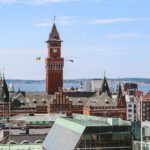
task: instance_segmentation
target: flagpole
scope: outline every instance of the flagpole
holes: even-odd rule
[[[142,109],[142,96],[141,99],[141,106],[140,104],[141,108],[140,107],[141,111],[141,140],[140,149],[142,150],[143,149],[142,144],[142,114],[143,116]]]

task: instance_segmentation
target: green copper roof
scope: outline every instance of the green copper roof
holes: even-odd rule
[[[79,124],[75,123],[77,122],[70,121],[70,119],[65,119],[67,118],[63,119],[65,118],[59,118],[54,122],[57,124],[69,129],[79,133],[82,134],[86,127],[86,126]]]
[[[73,114],[73,119],[71,120],[75,122],[79,121],[77,122],[83,124],[86,126],[107,126],[114,125],[112,126],[116,125],[121,126],[125,125],[129,125],[130,127],[131,123],[130,121],[126,121],[119,118],[108,118],[104,117],[90,116],[79,114]]]

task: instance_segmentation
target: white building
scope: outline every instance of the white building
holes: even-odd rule
[[[131,93],[133,92],[127,92],[129,93],[125,96],[126,98],[127,114],[126,112],[127,116],[127,120],[130,121],[137,121],[137,110],[138,102],[136,97],[132,94]]]

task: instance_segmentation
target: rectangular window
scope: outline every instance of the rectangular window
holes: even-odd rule
[[[130,104],[128,104],[128,107],[132,107],[132,105]]]
[[[133,116],[130,114],[128,114],[128,117],[131,118]]]
[[[128,112],[132,112],[132,109],[128,109]]]

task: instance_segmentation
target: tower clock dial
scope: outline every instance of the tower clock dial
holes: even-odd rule
[[[52,51],[54,52],[52,53],[57,53],[57,49],[54,48]]]

